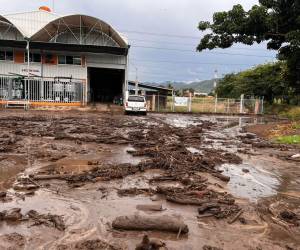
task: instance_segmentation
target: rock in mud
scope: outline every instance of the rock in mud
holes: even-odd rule
[[[279,215],[280,218],[285,221],[291,223],[295,225],[299,225],[298,220],[300,220],[300,216],[298,219],[297,213],[296,215],[294,212],[288,210],[284,210],[280,212]]]
[[[118,217],[113,221],[112,226],[115,229],[127,230],[150,231],[150,230],[157,231],[164,231],[176,233],[180,232],[184,234],[188,233],[189,230],[188,227],[182,220],[175,217],[167,216],[150,216],[134,215],[132,216],[122,216]]]
[[[242,172],[246,173],[249,173],[250,172],[249,169],[244,168],[243,167]]]
[[[212,173],[212,176],[216,177],[225,182],[229,182],[230,181],[230,177],[228,176],[226,176],[220,173]]]
[[[3,198],[5,198],[7,195],[7,193],[5,192],[0,192],[0,199]]]
[[[215,247],[207,245],[205,245],[205,247],[204,245],[202,249],[205,250],[224,250],[221,248]]]
[[[2,213],[4,213],[3,220],[10,221],[17,221],[21,219],[22,219],[21,209],[19,208],[13,208],[7,211],[3,211]]]
[[[166,247],[165,243],[159,240],[150,240],[147,234],[143,238],[141,243],[136,246],[135,250],[157,250],[164,249],[165,245]]]

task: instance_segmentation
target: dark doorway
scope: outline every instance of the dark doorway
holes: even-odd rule
[[[90,101],[92,102],[113,103],[115,99],[122,98],[122,93],[123,85],[125,78],[125,71],[121,69],[116,69],[96,68],[88,68],[88,72],[90,85]]]

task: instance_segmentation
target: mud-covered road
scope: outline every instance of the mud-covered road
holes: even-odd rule
[[[0,116],[0,249],[137,249],[173,249],[300,249],[300,165],[299,148],[271,143],[247,132],[245,126],[266,121],[263,117],[258,118],[165,114],[150,114],[146,117],[117,115],[82,112],[1,111]],[[148,235],[150,242],[145,238],[142,243],[143,235]]]

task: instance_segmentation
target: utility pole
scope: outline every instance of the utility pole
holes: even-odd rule
[[[214,91],[216,89],[217,85],[218,71],[219,70],[215,69],[214,74]]]
[[[138,95],[138,69],[139,68],[135,67],[136,71],[136,75],[135,88],[135,95]]]

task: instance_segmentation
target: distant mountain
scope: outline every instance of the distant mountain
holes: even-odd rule
[[[195,90],[196,92],[209,93],[213,90],[214,86],[214,79],[210,79],[212,80],[197,81],[188,83],[184,82],[173,82],[169,81],[161,83],[150,83],[154,85],[167,86],[170,84],[177,90],[186,89],[191,88]],[[218,78],[217,81],[219,80]]]

